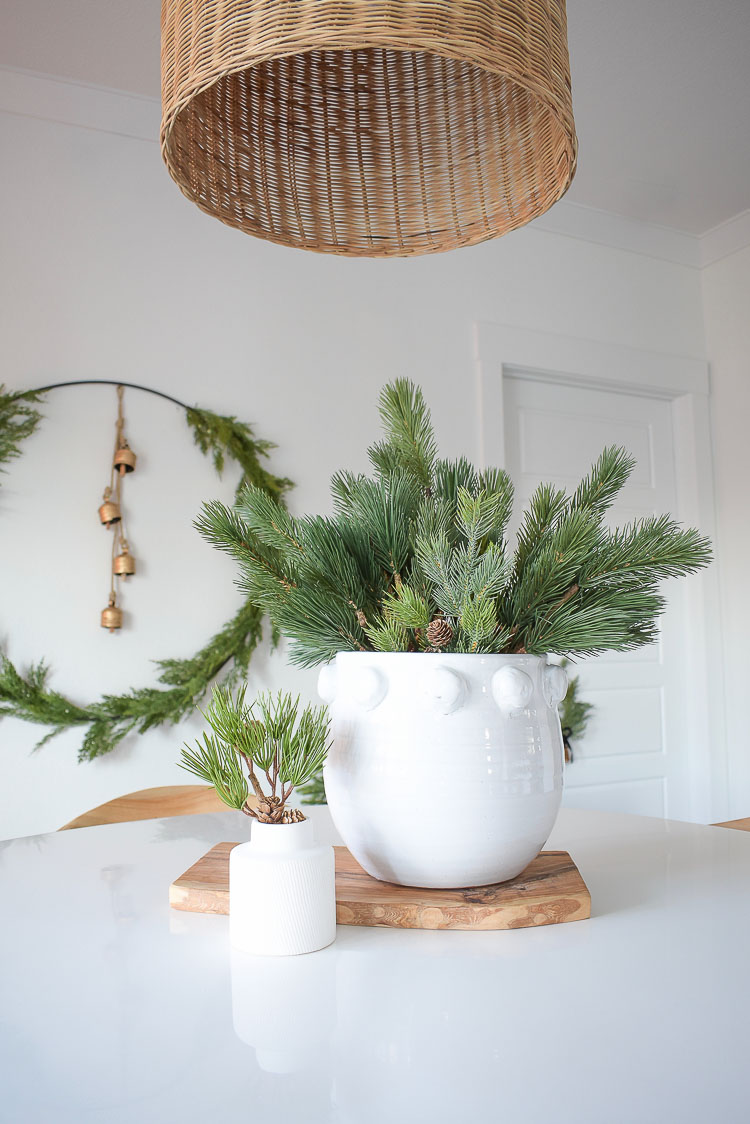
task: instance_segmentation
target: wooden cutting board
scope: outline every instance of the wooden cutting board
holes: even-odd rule
[[[546,925],[590,918],[590,894],[569,853],[562,851],[543,851],[517,878],[505,883],[469,889],[416,889],[378,881],[367,874],[345,847],[335,847],[337,923],[347,925],[432,929],[494,930]],[[188,911],[224,914],[229,913],[229,852],[238,844],[225,842],[215,846],[170,886],[169,898],[172,908]]]

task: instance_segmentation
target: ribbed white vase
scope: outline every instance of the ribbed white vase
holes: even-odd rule
[[[230,854],[230,937],[232,945],[250,954],[272,956],[298,955],[315,951],[332,943],[336,933],[335,862],[333,847],[316,844],[312,822],[307,820],[289,825],[253,823],[250,841],[233,848]]]
[[[515,877],[532,861],[544,844],[559,812],[563,780],[563,747],[557,707],[568,686],[564,670],[536,655],[368,653],[342,653],[320,673],[319,691],[331,710],[333,745],[324,769],[327,802],[338,832],[358,862],[375,878],[408,886],[440,888],[489,885]]]

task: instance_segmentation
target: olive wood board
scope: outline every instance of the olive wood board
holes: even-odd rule
[[[367,874],[344,846],[335,849],[337,924],[348,925],[427,929],[498,930],[555,924],[590,918],[591,906],[589,892],[573,860],[566,851],[542,851],[519,876],[507,882],[474,888],[454,889],[419,889],[378,881]],[[223,842],[215,846],[169,886],[169,898],[171,907],[185,911],[224,914],[229,913],[229,853],[237,843]]]

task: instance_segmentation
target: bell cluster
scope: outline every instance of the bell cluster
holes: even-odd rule
[[[136,561],[130,550],[124,528],[122,496],[122,482],[125,477],[135,471],[137,458],[124,437],[122,409],[122,388],[118,387],[119,405],[117,424],[117,439],[111,467],[111,478],[109,486],[104,490],[103,501],[98,510],[100,522],[105,528],[113,532],[113,542],[111,572],[111,586],[108,604],[101,614],[101,626],[112,632],[122,627],[123,613],[117,602],[115,579],[126,579],[136,573]]]

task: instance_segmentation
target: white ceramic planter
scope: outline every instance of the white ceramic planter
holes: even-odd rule
[[[519,874],[542,849],[559,812],[563,779],[563,748],[557,705],[568,687],[565,672],[542,657],[519,655],[474,655],[411,653],[342,653],[319,674],[319,692],[331,709],[333,745],[324,770],[326,797],[336,826],[348,848],[368,873],[381,880],[422,887],[468,887],[503,882]]]
[[[253,823],[250,841],[234,848],[230,853],[230,941],[235,947],[250,954],[274,956],[308,953],[327,946],[336,938],[335,868],[333,847],[315,844],[312,822],[306,820],[296,824],[280,825]]]

